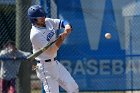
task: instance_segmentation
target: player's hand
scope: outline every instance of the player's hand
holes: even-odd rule
[[[59,35],[63,41],[66,37],[67,37],[69,33],[65,30],[64,32]]]
[[[65,26],[65,31],[68,33],[70,33],[72,30],[71,26],[68,24],[66,25]]]
[[[64,40],[72,30],[71,26],[68,24],[66,26],[65,24],[65,29],[63,33],[60,34],[61,39]]]

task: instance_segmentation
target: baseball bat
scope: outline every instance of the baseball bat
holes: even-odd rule
[[[45,51],[53,44],[58,40],[60,36],[57,38],[57,39],[50,43],[49,43],[44,47],[39,50],[28,57],[27,56],[27,60],[28,62],[32,61],[38,56]]]

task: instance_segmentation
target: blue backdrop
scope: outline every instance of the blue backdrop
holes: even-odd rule
[[[90,41],[92,37],[89,37],[87,29],[87,25],[91,25],[91,23],[87,24],[86,21],[83,11],[82,5],[80,0],[71,0],[68,4],[66,0],[58,0],[58,9],[59,13],[58,13],[60,18],[67,19],[71,23],[73,27],[73,31],[63,45],[59,51],[58,57],[60,60],[70,72],[75,79],[78,84],[80,88],[80,90],[87,91],[91,91],[95,90],[95,91],[116,90],[122,90],[139,89],[140,82],[139,81],[139,72],[137,71],[139,68],[138,66],[139,64],[132,55],[127,56],[129,55],[126,54],[126,50],[121,48],[120,43],[119,36],[116,25],[116,21],[114,13],[114,11],[118,11],[113,9],[112,0],[105,0],[105,5],[103,13],[103,17],[101,25],[101,29],[99,39],[98,48],[96,49],[91,49],[89,42]],[[108,32],[112,34],[112,38],[108,40],[103,36]],[[93,15],[93,19],[89,19],[92,20],[97,17],[95,17]],[[93,28],[89,30],[92,32]],[[100,21],[99,18],[98,21]]]

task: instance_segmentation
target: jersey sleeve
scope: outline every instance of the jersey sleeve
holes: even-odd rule
[[[60,29],[62,24],[62,20],[58,19],[46,18],[46,25],[48,26],[49,25],[54,26],[52,27],[56,30]]]
[[[52,28],[56,30],[63,28],[65,28],[65,27],[67,24],[71,26],[72,27],[70,23],[69,22],[65,20],[55,19],[50,18],[46,18],[45,21],[46,21],[46,25],[50,27],[54,27]]]

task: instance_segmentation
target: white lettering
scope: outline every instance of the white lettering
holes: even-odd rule
[[[87,63],[87,74],[92,75],[94,75],[98,73],[98,68],[97,67],[98,65],[96,60],[89,60]]]
[[[112,73],[116,75],[118,74],[122,74],[124,72],[123,61],[121,60],[113,60],[112,65]]]
[[[100,74],[103,75],[107,75],[111,74],[111,71],[110,73],[111,69],[109,65],[110,64],[110,60],[101,60],[100,63]]]
[[[79,60],[78,60],[75,67],[73,74],[82,73],[84,76],[86,74],[85,69],[82,62]]]
[[[111,60],[96,60],[92,59],[88,60],[82,59],[84,60],[78,60],[75,62],[74,62],[75,65],[71,65],[73,64],[73,62],[69,61],[70,60],[65,60],[61,61],[61,62],[70,73],[74,75],[76,74],[80,74],[79,73],[83,75],[98,75],[96,74],[103,75],[119,75],[125,73],[125,74],[129,74],[131,73],[136,74],[140,73],[140,64],[139,60],[130,60],[125,63],[123,62],[125,61],[117,59]]]

